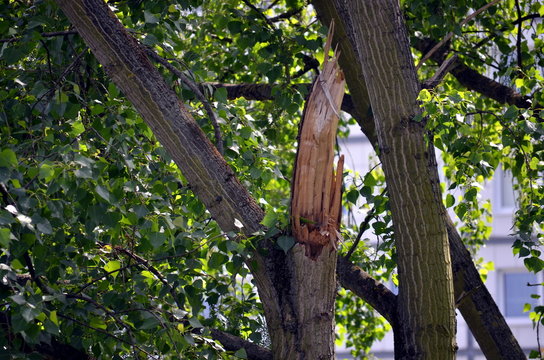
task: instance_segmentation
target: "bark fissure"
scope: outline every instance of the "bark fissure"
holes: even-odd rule
[[[412,120],[421,111],[416,101],[419,87],[398,3],[393,0],[380,2],[334,2],[342,19],[351,19],[348,33],[363,72],[373,110],[380,152],[390,198],[398,260],[399,281],[398,316],[396,358],[409,359],[453,359],[455,355],[455,317],[451,265],[446,228],[438,212],[427,170],[427,156],[423,125]]]

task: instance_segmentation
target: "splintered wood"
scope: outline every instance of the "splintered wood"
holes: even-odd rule
[[[301,126],[299,130],[299,143],[294,173],[291,208],[291,221],[293,234],[297,242],[305,245],[305,255],[316,261],[325,246],[330,246],[330,251],[334,250],[340,238],[339,225],[341,206],[341,193],[343,166],[343,156],[338,160],[336,175],[334,169],[334,148],[340,108],[344,94],[345,82],[344,75],[337,62],[339,55],[335,53],[335,57],[329,57],[329,53],[335,24],[331,24],[324,50],[325,57],[322,71],[313,85],[310,96],[307,101]]]

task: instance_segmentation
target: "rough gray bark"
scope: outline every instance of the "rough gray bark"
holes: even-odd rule
[[[428,156],[424,126],[412,119],[422,112],[416,101],[419,87],[398,2],[391,1],[334,2],[356,53],[363,72],[373,110],[380,154],[389,191],[398,259],[399,282],[397,342],[396,347],[396,359],[453,359],[455,355],[455,321],[452,272],[446,228],[435,201],[427,167]]]
[[[450,217],[444,208],[438,192],[437,202],[442,208],[441,212],[447,227],[454,280],[455,299],[463,299],[458,305],[460,311],[482,351],[488,359],[525,359],[526,357],[484,283],[482,281],[472,259]],[[324,24],[329,24],[332,18],[338,23],[342,22],[339,14],[329,1],[321,0],[312,1],[318,14]],[[367,132],[372,131],[366,124],[373,121],[371,109],[367,109],[357,112],[364,114],[365,118],[358,118],[356,113],[352,113],[375,148],[378,147],[374,135]],[[362,289],[355,277],[344,276],[339,273],[347,268],[339,266],[338,273],[344,287],[351,289],[357,288]],[[437,165],[434,155],[429,155],[429,171],[433,183],[439,184]],[[357,78],[356,73],[351,72],[352,66],[343,66],[348,86],[351,90],[351,79]],[[354,104],[369,104],[368,99],[361,100],[352,91]],[[364,299],[368,298],[372,299],[375,295],[364,291],[354,292]],[[416,48],[422,50],[426,47],[422,44],[415,44]],[[461,66],[458,70],[464,74],[467,66]],[[343,52],[354,51],[343,48]],[[444,56],[437,52],[435,56]],[[363,92],[358,96],[366,96]],[[362,83],[365,79],[359,79]]]

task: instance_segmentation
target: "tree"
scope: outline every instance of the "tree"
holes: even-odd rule
[[[299,114],[308,93],[306,117],[312,101],[318,101],[334,119],[341,96],[331,97],[322,77],[308,87],[309,70],[319,71],[323,31],[309,7],[295,1],[252,3],[248,1],[147,3],[135,1],[61,0],[30,5],[23,1],[4,4],[2,67],[1,243],[2,247],[2,329],[8,334],[1,346],[15,357],[31,353],[38,357],[71,358],[153,357],[214,358],[225,356],[218,344],[238,357],[254,359],[332,359],[334,354],[334,323],[335,271],[343,289],[336,297],[336,326],[349,331],[348,342],[362,354],[386,325],[361,303],[361,298],[385,317],[395,332],[396,358],[454,358],[454,306],[458,306],[487,357],[510,359],[525,357],[485,287],[467,249],[481,245],[488,231],[482,219],[488,213],[477,201],[478,186],[500,165],[512,170],[520,196],[514,250],[535,273],[544,267],[538,248],[542,234],[542,127],[539,65],[543,63],[537,31],[531,35],[523,32],[539,14],[538,4],[457,4],[444,18],[436,16],[445,5],[389,2],[313,2],[323,26],[334,20],[340,54],[336,53],[350,92],[341,104],[378,149],[383,170],[375,169],[364,176],[362,186],[350,185],[344,192],[345,207],[364,197],[370,213],[360,228],[342,227],[345,244],[338,252],[333,240],[315,251],[296,229],[323,234],[323,225],[301,206],[288,211]],[[443,151],[450,188],[465,190],[462,200],[446,193],[445,202],[464,223],[459,234],[445,209],[440,188],[434,146]],[[375,232],[386,239],[377,258],[366,255],[359,240],[371,221]],[[333,176],[331,144],[315,152],[328,160],[314,178],[327,178],[336,190],[343,169]],[[422,60],[420,76],[431,79],[420,87],[408,43],[441,66],[437,69]],[[398,265],[399,293],[397,297],[375,279],[389,279]],[[509,87],[482,75],[486,65],[498,62],[496,76],[506,76]],[[314,192],[298,185],[306,173],[298,168],[291,187],[308,200]],[[498,33],[517,34],[515,47]],[[299,147],[297,164],[306,164],[303,145]],[[505,56],[485,57],[495,45]],[[534,36],[533,49],[528,48],[526,36]],[[301,145],[304,140],[304,122],[300,132]]]

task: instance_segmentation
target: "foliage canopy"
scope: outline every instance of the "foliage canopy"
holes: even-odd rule
[[[141,358],[145,355],[166,358],[247,358],[245,350],[226,352],[211,339],[216,328],[266,347],[270,342],[257,293],[245,262],[259,239],[276,237],[278,246],[288,252],[294,240],[286,234],[276,236],[287,228],[290,187],[299,121],[308,89],[323,55],[321,50],[326,28],[316,20],[314,9],[302,1],[213,1],[187,0],[151,2],[132,0],[108,2],[122,23],[144,45],[156,52],[198,86],[217,115],[225,159],[264,210],[267,233],[248,238],[222,232],[146,124],[112,82],[54,2],[46,1],[5,1],[0,4],[0,195],[0,323],[9,324],[9,336],[0,337],[0,349],[8,349],[8,358],[39,357],[39,344],[59,341],[100,359]],[[444,201],[460,219],[466,244],[475,249],[489,239],[491,206],[478,200],[483,183],[500,167],[512,173],[519,201],[515,219],[513,250],[532,272],[544,269],[541,253],[544,200],[542,177],[544,168],[542,86],[544,6],[537,1],[500,2],[463,27],[458,26],[470,11],[486,4],[481,1],[412,1],[401,1],[416,59],[450,32],[455,33],[447,48],[457,54],[463,65],[513,89],[522,102],[498,99],[466,84],[453,70],[438,87],[420,92],[428,127],[433,133],[436,147],[442,151],[447,185]],[[372,217],[370,231],[381,239],[378,246],[360,244],[350,259],[379,280],[395,279],[396,258],[388,199],[380,166],[362,174],[346,173],[345,209],[363,205]],[[347,290],[339,289],[336,318],[339,336],[361,357],[390,326],[366,304]],[[171,71],[156,64],[212,141],[217,141],[214,125],[194,90]],[[346,253],[354,244],[360,225],[347,222],[342,229],[345,241],[340,252]],[[257,88],[238,96],[226,84],[262,84],[265,96]],[[356,119],[343,112],[339,136],[347,136]],[[422,82],[436,71],[435,56],[419,70]],[[541,322],[543,308],[537,306],[531,316]]]

